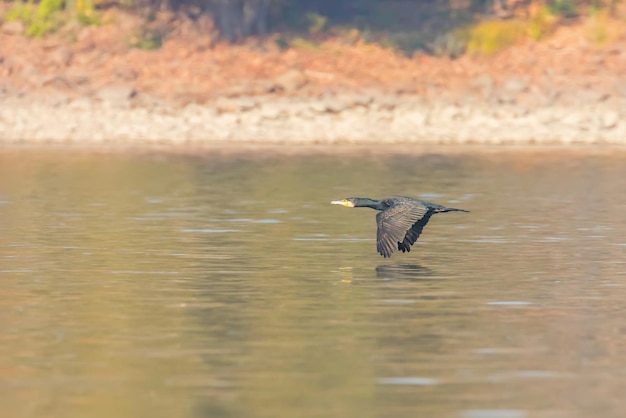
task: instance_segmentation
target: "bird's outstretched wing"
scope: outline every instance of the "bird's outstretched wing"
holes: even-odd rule
[[[421,234],[424,227],[428,222],[433,212],[432,210],[429,210],[421,219],[414,223],[412,227],[407,232],[402,242],[398,242],[398,250],[400,250],[404,253],[405,252],[410,252],[410,248],[417,240]]]
[[[377,222],[377,251],[386,258],[390,257],[395,250],[410,251],[410,246],[416,241],[433,212],[428,207],[424,205],[411,202],[401,202],[396,202],[389,208],[377,214],[376,218]]]

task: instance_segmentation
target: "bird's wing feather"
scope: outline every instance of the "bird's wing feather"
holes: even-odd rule
[[[423,217],[413,224],[413,226],[407,232],[401,244],[397,247],[404,252],[410,251],[410,247],[415,243],[421,234],[425,226],[428,222],[432,214],[432,211],[428,211]]]
[[[385,257],[390,257],[400,243],[404,242],[407,232],[411,231],[413,226],[425,217],[429,209],[425,206],[402,202],[395,202],[391,207],[377,214],[377,248],[379,253]],[[413,244],[416,240],[428,219],[421,226],[417,225],[416,231],[411,235],[410,239],[414,237]]]

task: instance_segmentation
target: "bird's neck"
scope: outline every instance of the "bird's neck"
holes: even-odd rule
[[[377,210],[383,210],[387,208],[383,205],[383,201],[366,198],[361,198],[355,201],[355,207],[368,207]]]

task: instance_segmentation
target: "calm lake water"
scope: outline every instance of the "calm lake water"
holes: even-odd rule
[[[558,418],[581,417],[624,417],[626,401],[626,153],[588,154],[561,151],[440,153],[424,153],[273,155],[206,153],[191,155],[16,150],[0,150],[0,416],[18,418],[171,417],[355,417]],[[409,195],[472,211],[434,215],[412,252],[382,259],[375,249],[375,210],[330,206],[330,200],[353,196],[377,198],[395,194]]]

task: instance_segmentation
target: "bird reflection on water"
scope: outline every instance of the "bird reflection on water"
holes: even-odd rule
[[[387,264],[376,266],[376,274],[379,279],[394,280],[419,281],[434,280],[436,276],[435,272],[431,268],[416,264],[401,264],[399,265]]]

